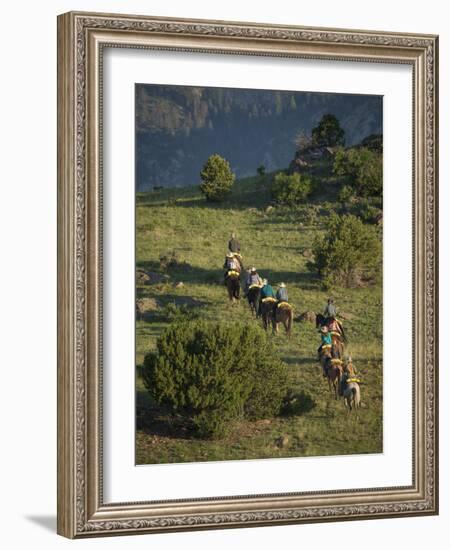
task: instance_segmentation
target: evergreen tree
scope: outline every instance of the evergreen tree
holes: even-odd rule
[[[217,202],[222,201],[229,192],[230,192],[235,180],[235,175],[231,170],[229,163],[224,158],[217,154],[209,156],[200,174],[202,182],[200,188],[207,200]]]
[[[345,144],[345,132],[341,127],[339,122],[335,115],[331,114],[325,114],[316,127],[312,129],[312,139],[313,145],[322,147],[331,146],[329,147],[342,146]]]

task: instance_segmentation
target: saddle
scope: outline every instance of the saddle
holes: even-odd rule
[[[261,286],[262,285],[257,284],[253,284],[249,286],[248,290],[254,289],[255,288],[259,288],[260,290]]]
[[[272,297],[268,296],[270,297],[266,297],[262,299],[262,303],[272,303],[276,302],[276,299]]]
[[[233,270],[229,270],[227,273],[227,277],[235,278],[240,276],[240,273],[237,271]]]
[[[335,358],[330,360],[330,364],[333,366],[341,366],[343,364],[342,360],[338,359],[339,358]]]
[[[277,308],[281,309],[292,310],[293,308],[289,303],[285,302],[282,302],[278,304]]]

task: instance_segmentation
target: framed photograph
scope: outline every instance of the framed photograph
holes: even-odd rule
[[[438,514],[437,196],[438,37],[427,35],[71,12],[58,17],[58,533],[69,538]]]

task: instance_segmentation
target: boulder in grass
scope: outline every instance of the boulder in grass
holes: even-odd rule
[[[150,271],[146,271],[142,269],[136,269],[136,284],[142,285],[146,285],[162,283],[168,281],[170,277],[168,275],[154,272]]]
[[[138,298],[136,301],[136,320],[146,320],[150,316],[151,312],[155,311],[159,309],[159,305],[157,301],[153,298]]]
[[[283,435],[276,439],[275,443],[278,448],[286,448],[289,443],[289,438],[287,435]]]
[[[299,315],[297,320],[307,322],[315,323],[316,321],[316,315],[314,312],[310,311],[307,311]]]
[[[145,270],[137,269],[136,272],[136,284],[145,285],[143,284],[148,284],[151,282],[149,274],[144,271]]]

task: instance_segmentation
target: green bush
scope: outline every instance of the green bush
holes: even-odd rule
[[[202,182],[200,185],[200,189],[208,201],[218,202],[222,201],[231,190],[235,180],[235,175],[231,170],[229,163],[224,158],[217,154],[209,156],[200,174]]]
[[[359,210],[358,214],[361,219],[366,223],[378,223],[379,220],[382,219],[382,210],[373,205],[366,199],[362,199],[362,200],[359,206]]]
[[[292,206],[305,201],[308,196],[311,192],[313,188],[313,183],[311,178],[307,175],[296,172],[290,175],[280,171],[273,179],[271,190],[272,198],[278,203]]]
[[[202,437],[220,437],[226,434],[236,420],[244,418],[253,419],[273,416],[280,411],[287,388],[287,367],[280,360],[265,333],[260,327],[252,325],[217,323],[212,324],[204,321],[181,322],[170,325],[158,339],[156,352],[146,355],[142,372],[144,383],[156,403],[167,406],[173,413],[181,414],[190,420],[197,434]]]
[[[313,265],[323,280],[326,287],[336,284],[347,287],[359,286],[373,280],[381,271],[382,245],[376,227],[364,224],[362,220],[352,215],[340,216],[333,214],[328,221],[327,230],[324,236],[316,238],[313,247],[314,261]]]
[[[338,197],[339,202],[344,205],[346,205],[350,203],[355,197],[355,191],[352,187],[348,185],[344,185],[340,191]]]
[[[347,150],[341,149],[336,152],[333,169],[335,174],[346,178],[348,182],[355,190],[358,195],[362,197],[373,196],[381,196],[383,183],[382,168],[382,155],[366,148],[352,148]]]

